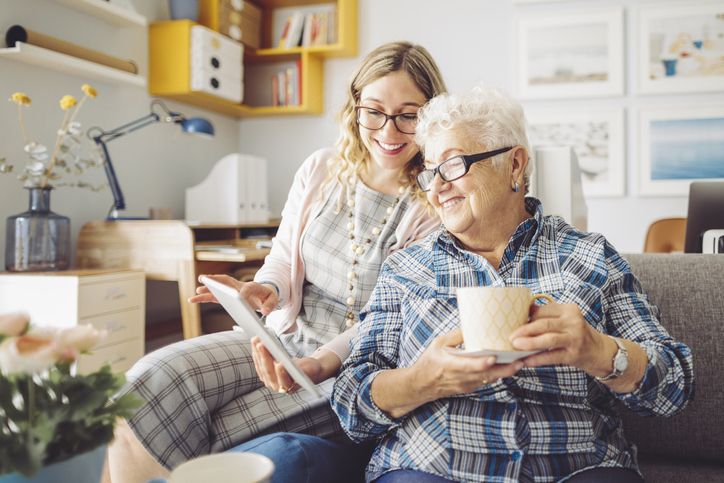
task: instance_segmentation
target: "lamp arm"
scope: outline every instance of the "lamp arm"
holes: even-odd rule
[[[98,145],[102,147],[104,158],[104,168],[114,200],[114,202],[109,213],[108,218],[117,218],[117,211],[126,209],[125,201],[116,175],[114,170],[106,143],[159,121],[159,117],[156,113],[152,112],[150,114],[108,132],[102,130],[96,127],[89,129],[87,135]],[[101,132],[96,135],[91,135],[91,132],[96,129]]]

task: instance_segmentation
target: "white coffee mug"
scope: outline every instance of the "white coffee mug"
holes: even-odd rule
[[[173,470],[168,479],[155,479],[148,483],[198,483],[202,482],[219,483],[270,483],[274,468],[273,462],[267,457],[256,453],[240,452],[229,452],[203,456],[184,462]]]
[[[457,298],[462,331],[466,351],[479,351],[483,350],[500,351],[516,351],[508,337],[519,327],[527,322],[530,306],[537,298],[545,298],[551,303],[555,302],[550,296],[541,294],[531,297],[531,290],[527,287],[466,287],[457,289]]]

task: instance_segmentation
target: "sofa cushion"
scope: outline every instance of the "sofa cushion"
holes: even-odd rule
[[[623,256],[629,261],[632,271],[642,283],[651,300],[661,311],[661,322],[672,336],[690,347],[693,355],[695,386],[694,398],[683,412],[669,418],[643,418],[619,404],[625,436],[636,444],[643,459],[654,458],[669,461],[701,461],[724,464],[724,256],[719,254],[635,254]]]

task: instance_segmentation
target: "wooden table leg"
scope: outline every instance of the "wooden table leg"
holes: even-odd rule
[[[197,281],[196,280],[195,266],[193,261],[179,261],[179,278],[178,282],[181,311],[184,339],[188,339],[202,335],[201,324],[200,308],[198,304],[191,304],[186,300],[196,294]]]

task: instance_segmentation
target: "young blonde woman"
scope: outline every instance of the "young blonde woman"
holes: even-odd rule
[[[335,149],[323,149],[312,154],[296,173],[272,250],[252,282],[243,283],[225,275],[212,277],[238,289],[242,296],[266,317],[267,324],[305,372],[317,383],[322,394],[330,395],[334,378],[349,353],[349,340],[355,335],[359,313],[374,288],[381,265],[389,254],[416,243],[440,226],[438,220],[428,215],[419,201],[415,178],[422,168],[418,147],[414,143],[417,111],[430,99],[447,90],[435,62],[424,48],[403,41],[382,45],[365,57],[349,81],[346,103],[337,117],[342,131]],[[259,436],[279,432],[304,433],[332,441],[348,441],[326,398],[317,399],[299,388],[259,342],[235,331],[212,334],[174,344],[147,355],[127,373],[131,388],[148,402],[130,422],[118,426],[116,440],[109,452],[109,474],[114,483],[143,482],[167,472],[188,459],[228,449]],[[203,285],[189,302],[214,302],[214,298]],[[358,467],[361,478],[364,462]]]

